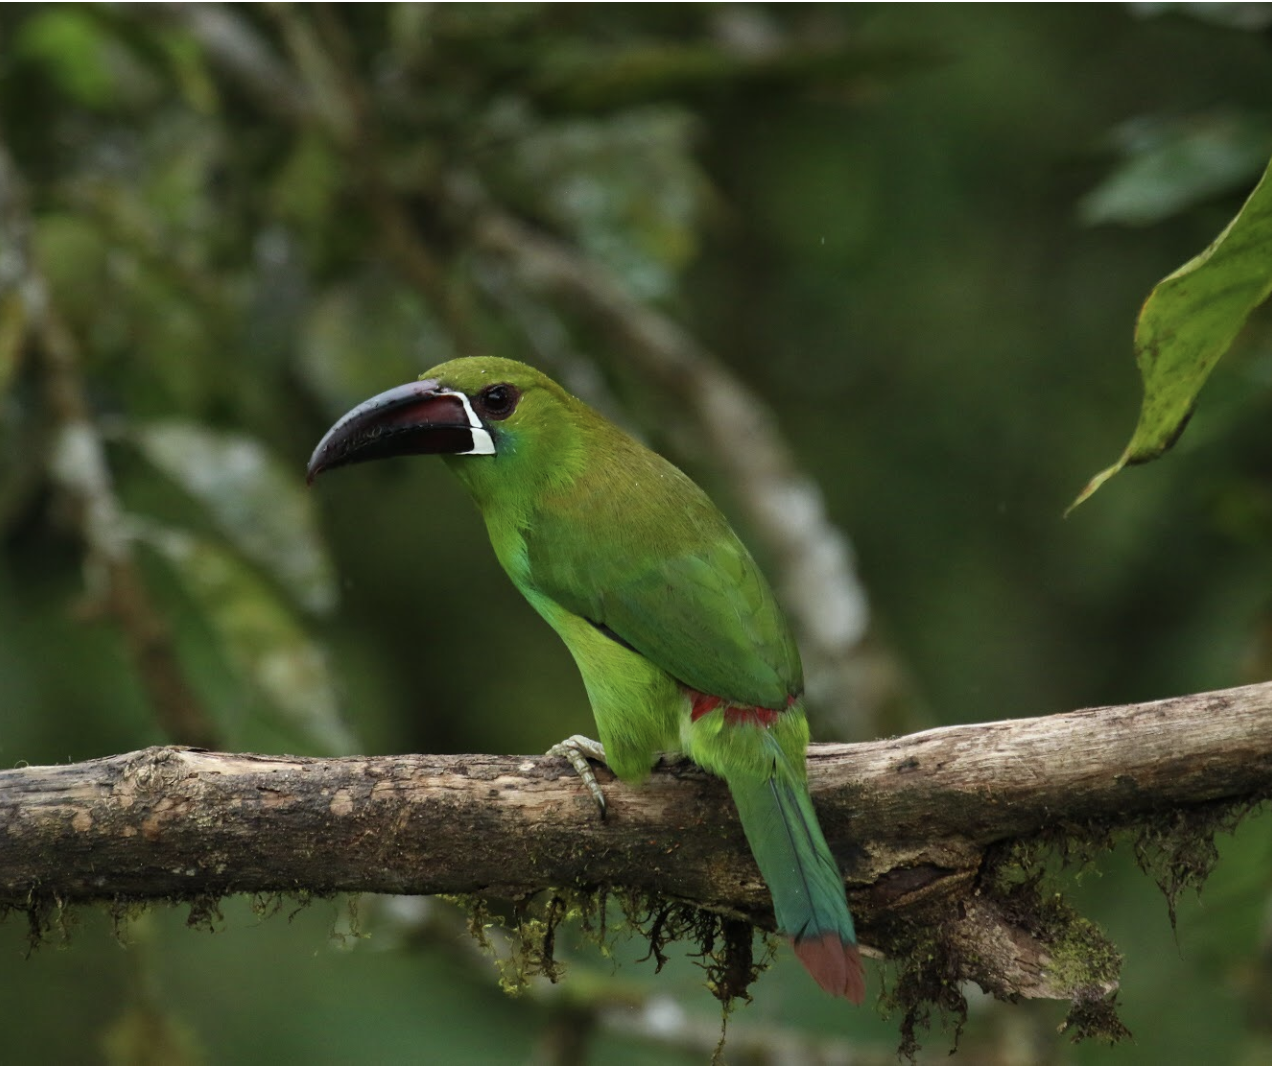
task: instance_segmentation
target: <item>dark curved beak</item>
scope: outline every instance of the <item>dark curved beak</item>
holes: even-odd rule
[[[442,387],[434,379],[400,385],[363,402],[341,417],[326,433],[315,448],[307,468],[307,484],[322,472],[345,465],[402,455],[437,454],[494,454],[493,439],[464,394]]]

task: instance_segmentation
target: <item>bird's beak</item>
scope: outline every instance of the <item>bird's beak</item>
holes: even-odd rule
[[[363,402],[348,412],[331,427],[316,446],[307,468],[307,481],[311,482],[320,473],[344,465],[401,455],[436,454],[492,455],[495,451],[492,435],[475,413],[466,394],[442,387],[436,380],[423,380],[396,387]]]

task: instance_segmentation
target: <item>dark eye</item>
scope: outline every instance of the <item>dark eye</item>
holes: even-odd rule
[[[501,383],[489,386],[482,390],[476,398],[476,405],[481,413],[488,418],[496,420],[503,420],[513,413],[521,394],[513,385]]]

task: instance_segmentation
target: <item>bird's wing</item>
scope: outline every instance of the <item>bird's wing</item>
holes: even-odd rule
[[[770,588],[753,558],[710,503],[696,530],[688,534],[682,529],[659,548],[628,525],[619,525],[583,543],[546,523],[527,543],[532,583],[541,593],[625,643],[680,682],[697,691],[741,705],[785,709],[790,698],[802,694],[802,671],[797,647]]]

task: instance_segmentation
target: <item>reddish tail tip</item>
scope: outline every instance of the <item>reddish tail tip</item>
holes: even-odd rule
[[[861,1005],[865,997],[865,978],[859,950],[855,943],[843,943],[837,934],[828,932],[816,938],[792,940],[797,958],[823,990],[833,995],[844,997],[856,1005]]]

